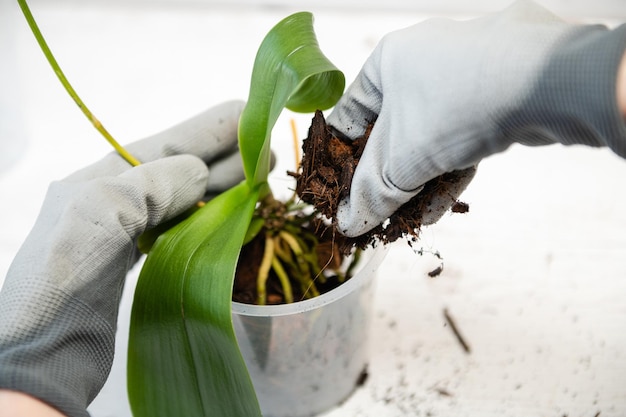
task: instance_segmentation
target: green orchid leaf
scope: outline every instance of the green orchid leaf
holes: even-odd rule
[[[270,137],[271,131],[284,107],[299,112],[312,112],[318,109],[323,110],[333,106],[342,94],[345,84],[344,76],[323,54],[319,47],[313,28],[313,15],[307,12],[301,12],[291,15],[280,22],[267,34],[258,51],[253,68],[249,98],[240,120],[239,129],[239,139],[246,177],[251,186],[266,182],[270,169]]]
[[[216,197],[189,218],[163,234],[156,241],[142,269],[135,293],[132,314],[128,355],[128,380],[129,396],[134,416],[170,417],[175,416],[260,416],[257,400],[237,344],[231,318],[232,280],[239,252],[259,195],[243,183]]]
[[[261,231],[265,223],[264,219],[260,217],[253,217],[249,225],[248,230],[244,239],[243,245],[244,245],[252,241]]]
[[[128,388],[134,417],[169,417],[174,416],[197,417],[261,417],[259,405],[233,330],[231,306],[233,282],[238,258],[243,243],[257,232],[258,226],[252,219],[257,203],[270,192],[267,180],[270,167],[270,133],[283,108],[287,106],[296,111],[312,111],[333,106],[342,93],[345,83],[343,76],[320,51],[312,27],[313,20],[311,13],[297,13],[278,23],[268,34],[260,46],[255,62],[249,98],[239,123],[239,140],[246,181],[220,195],[158,237],[151,248],[139,277],[132,309],[128,362]]]

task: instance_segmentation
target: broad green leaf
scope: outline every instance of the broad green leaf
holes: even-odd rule
[[[258,192],[253,192],[243,183],[214,199],[188,219],[166,232],[158,238],[141,272],[134,299],[128,357],[129,396],[134,416],[170,417],[175,416],[260,416],[256,396],[239,351],[233,329],[231,313],[232,279],[238,255],[258,198]]]
[[[257,201],[269,192],[267,182],[270,166],[270,133],[285,105],[296,111],[312,111],[333,106],[342,93],[345,82],[343,76],[320,51],[313,30],[311,13],[293,14],[277,24],[268,34],[260,46],[254,65],[250,94],[239,124],[239,139],[246,181],[224,193],[159,237],[150,251],[140,275],[134,298],[130,332],[128,372],[129,397],[135,417],[201,417],[248,417],[261,416],[257,400],[234,334],[231,311],[232,288],[238,256],[247,233],[255,231],[250,226]]]
[[[313,28],[313,16],[307,12],[300,12],[292,15],[279,22],[265,38],[258,51],[253,68],[249,98],[240,120],[239,129],[239,141],[247,180],[252,187],[266,181],[270,168],[270,139],[271,131],[284,107],[300,112],[313,112],[318,109],[323,110],[333,106],[342,94],[345,84],[344,76],[323,54],[319,47]]]

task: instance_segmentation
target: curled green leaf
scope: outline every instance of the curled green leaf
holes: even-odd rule
[[[299,112],[309,112],[326,109],[334,105],[342,94],[345,84],[345,76],[325,56],[320,49],[313,28],[313,15],[307,12],[301,12],[292,15],[279,22],[265,38],[258,51],[252,73],[249,99],[240,119],[239,130],[239,139],[246,177],[251,186],[255,186],[266,181],[270,170],[270,139],[271,131],[284,107]]]

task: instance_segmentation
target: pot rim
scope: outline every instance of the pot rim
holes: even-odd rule
[[[374,273],[383,261],[388,250],[388,246],[378,243],[376,247],[364,250],[364,255],[369,256],[369,258],[353,277],[343,284],[332,290],[319,296],[309,299],[288,304],[270,305],[262,306],[237,302],[232,301],[232,314],[261,317],[282,316],[301,313],[316,309],[332,303],[344,297],[357,289],[363,285],[367,277]]]

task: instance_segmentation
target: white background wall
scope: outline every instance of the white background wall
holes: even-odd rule
[[[450,13],[455,14],[478,13],[498,10],[509,4],[514,0],[299,0],[185,0],[107,0],[106,4],[140,4],[148,6],[161,5],[174,5],[178,7],[188,5],[211,7],[217,6],[234,7],[241,5],[277,8],[282,7],[307,9],[314,8],[347,9],[365,11],[377,10],[394,11],[413,11],[433,13]],[[623,0],[540,0],[539,2],[563,16],[622,18],[626,15],[626,5]],[[31,0],[32,5],[42,2],[47,2],[51,0]],[[72,0],[81,3],[99,1],[97,0]]]
[[[243,6],[274,9],[279,8],[310,10],[318,10],[325,9],[349,11],[355,13],[367,13],[372,11],[385,12],[397,12],[408,11],[426,13],[454,15],[468,15],[496,11],[509,5],[514,0],[300,0],[189,0],[30,0],[33,5],[40,3],[77,4],[104,3],[111,6],[120,5],[128,6],[137,5],[149,7],[208,7],[212,8],[219,7],[230,8]],[[622,0],[539,0],[538,2],[563,17],[586,18],[623,19],[626,15],[626,3]]]

